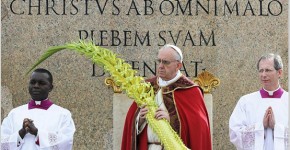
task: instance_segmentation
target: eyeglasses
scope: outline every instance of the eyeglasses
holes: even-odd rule
[[[258,70],[259,72],[260,73],[264,73],[262,72],[269,73],[274,71],[274,69],[273,69],[262,69]]]
[[[167,60],[157,59],[157,63],[159,64],[162,63],[164,65],[168,65],[172,62],[177,61],[179,60],[173,60],[171,61]]]

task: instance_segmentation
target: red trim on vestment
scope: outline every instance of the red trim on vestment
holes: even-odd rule
[[[212,150],[211,144],[211,140],[209,120],[202,93],[198,86],[195,86],[190,88],[184,89],[177,89],[173,91],[173,95],[180,120],[181,127],[181,131],[180,136],[184,143],[189,149],[194,150]],[[136,135],[135,120],[139,110],[136,103],[134,101],[129,109],[124,126],[122,144],[121,150],[136,150],[136,145],[138,145],[138,150],[148,150],[147,139],[147,125],[145,128],[137,137]]]

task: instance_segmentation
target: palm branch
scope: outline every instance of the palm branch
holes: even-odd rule
[[[128,97],[132,98],[136,102],[139,107],[145,105],[148,107],[149,111],[146,117],[147,121],[149,125],[157,135],[164,146],[166,150],[182,150],[187,149],[179,136],[171,127],[169,122],[165,119],[159,120],[155,119],[155,111],[157,110],[158,106],[155,101],[154,96],[155,98],[153,87],[148,83],[140,76],[135,76],[136,71],[132,69],[131,65],[127,63],[122,59],[116,57],[116,54],[109,50],[95,45],[91,42],[80,41],[75,43],[70,43],[60,46],[50,47],[39,59],[29,70],[28,73],[41,63],[54,54],[62,50],[70,50],[75,51],[88,58],[101,67],[111,75],[117,86],[120,86],[121,90],[125,91]]]

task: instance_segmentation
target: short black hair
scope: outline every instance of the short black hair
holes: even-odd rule
[[[44,73],[48,74],[49,77],[48,78],[49,81],[52,85],[53,81],[53,77],[51,73],[49,73],[51,72],[46,69],[42,68],[38,68],[36,69],[32,72]]]

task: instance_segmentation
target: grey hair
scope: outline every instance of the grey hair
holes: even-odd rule
[[[275,70],[279,70],[282,69],[283,71],[283,63],[280,55],[271,53],[261,56],[257,64],[257,68],[259,71],[259,64],[261,60],[270,59],[274,58],[273,59],[274,61],[274,66]]]
[[[181,63],[183,60],[183,55],[181,50],[179,50],[181,49],[176,46],[171,44],[167,44],[163,46],[159,51],[160,51],[167,48],[171,48],[175,50],[175,56],[174,56],[176,60],[180,61]]]

